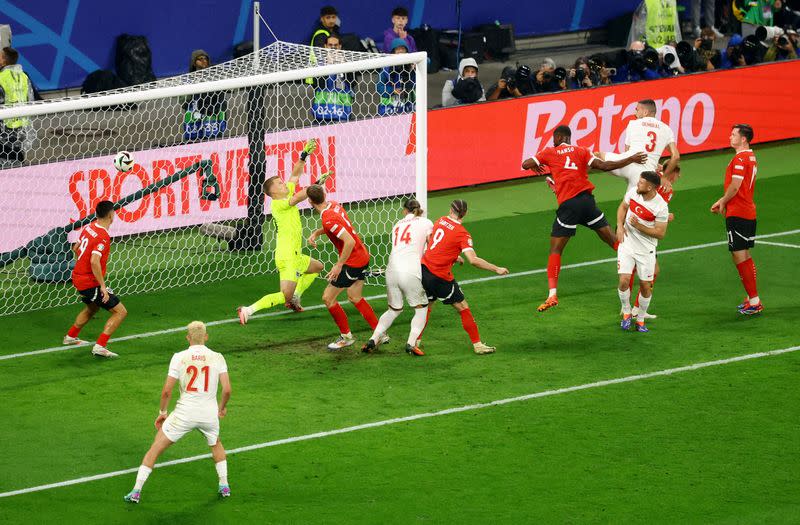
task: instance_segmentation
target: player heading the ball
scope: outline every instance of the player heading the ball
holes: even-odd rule
[[[142,489],[160,455],[174,443],[193,430],[197,430],[205,437],[213,458],[219,479],[218,490],[219,497],[229,497],[231,492],[227,477],[226,452],[219,438],[219,419],[225,417],[227,410],[226,406],[231,396],[231,385],[225,358],[220,354],[204,346],[208,339],[205,323],[194,321],[187,326],[188,349],[174,354],[170,362],[167,376],[162,390],[158,416],[154,422],[157,432],[151,447],[145,455],[139,468],[134,487],[123,499],[128,502],[139,503]],[[175,383],[179,383],[180,395],[173,412],[168,415],[168,408]],[[217,402],[217,390],[221,385],[221,399]]]
[[[336,341],[328,345],[329,350],[338,350],[354,344],[355,340],[350,330],[348,318],[337,299],[341,292],[346,289],[348,298],[374,331],[379,322],[372,308],[363,296],[364,279],[370,260],[370,255],[365,245],[354,229],[344,208],[336,202],[327,200],[325,191],[321,185],[311,185],[306,192],[310,203],[321,215],[322,227],[313,232],[308,239],[309,246],[316,247],[316,239],[324,233],[334,245],[340,258],[326,276],[329,283],[323,292],[322,299],[340,331],[340,336]],[[389,337],[382,334],[379,343],[389,342]]]
[[[462,220],[466,216],[468,208],[466,200],[457,199],[451,202],[449,214],[440,218],[435,222],[428,247],[421,261],[422,282],[429,301],[441,300],[443,304],[451,305],[459,312],[463,328],[469,336],[476,354],[487,354],[495,352],[496,348],[485,344],[481,340],[476,322],[461,290],[452,273],[452,266],[457,261],[463,264],[461,253],[475,267],[501,275],[510,273],[507,268],[497,266],[477,256],[473,244],[472,237],[462,224]]]
[[[111,314],[105,325],[92,350],[93,355],[109,358],[119,356],[106,347],[110,337],[120,325],[127,315],[127,310],[110,288],[106,286],[105,278],[111,245],[111,238],[108,231],[115,218],[114,204],[109,201],[102,201],[97,204],[95,211],[96,220],[82,229],[77,242],[71,247],[78,259],[72,273],[72,282],[81,297],[82,302],[86,305],[76,318],[74,323],[62,340],[64,345],[74,345],[86,343],[77,337],[83,328],[102,307]]]

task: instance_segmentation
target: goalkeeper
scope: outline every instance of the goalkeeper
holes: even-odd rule
[[[266,194],[272,199],[272,213],[277,229],[275,248],[275,262],[280,275],[280,291],[266,295],[251,305],[238,307],[239,322],[244,325],[254,313],[283,303],[288,308],[298,312],[303,311],[300,301],[303,292],[307,289],[322,270],[323,266],[321,262],[302,252],[303,235],[301,219],[297,204],[307,199],[306,190],[296,191],[299,178],[304,169],[307,157],[317,149],[316,140],[310,140],[305,145],[298,161],[293,167],[290,179],[286,183],[277,175],[266,180],[264,189]],[[317,183],[322,185],[331,172],[322,175]]]

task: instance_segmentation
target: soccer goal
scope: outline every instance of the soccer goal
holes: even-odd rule
[[[69,277],[75,260],[70,247],[102,199],[117,203],[117,217],[110,230],[113,241],[106,282],[121,296],[276,272],[273,259],[275,229],[270,220],[270,200],[263,195],[264,180],[275,174],[287,179],[307,139],[317,139],[319,147],[309,158],[299,185],[314,184],[323,173],[332,172],[325,184],[330,199],[346,205],[350,217],[372,254],[372,269],[385,268],[390,250],[388,230],[396,220],[403,200],[412,195],[426,205],[426,55],[422,53],[379,55],[276,42],[250,55],[186,75],[100,94],[29,103],[0,109],[0,120],[21,119],[25,126],[18,145],[24,152],[24,161],[15,165],[0,164],[0,316],[77,302]],[[119,172],[112,165],[116,152],[131,151],[136,165],[128,172]],[[337,257],[330,243],[308,252],[330,267]],[[302,204],[306,235],[319,226],[318,216]]]

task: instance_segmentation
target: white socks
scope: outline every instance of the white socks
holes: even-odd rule
[[[381,335],[385,333],[391,326],[396,319],[403,311],[396,311],[390,308],[382,314],[371,337],[371,340],[377,343]]]
[[[407,344],[416,347],[418,338],[425,328],[427,316],[428,307],[423,308],[416,308],[411,323],[411,328]]]
[[[626,289],[628,290],[623,291],[618,289],[618,294],[620,299],[623,315],[630,315],[631,313],[630,297],[631,293],[630,288]]]
[[[224,461],[217,462],[215,465],[219,478],[219,485],[228,485],[227,474],[227,460],[222,460]]]
[[[144,465],[140,465],[134,487],[134,490],[141,490],[144,484],[152,471],[152,469]]]
[[[557,288],[550,288],[548,298],[552,297],[557,295]]]
[[[646,298],[639,294],[639,310],[637,318],[637,322],[641,323],[645,321],[645,315],[646,313],[652,298],[652,295]]]

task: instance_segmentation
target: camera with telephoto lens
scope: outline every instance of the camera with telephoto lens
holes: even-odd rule
[[[557,67],[553,72],[553,77],[559,82],[563,81],[565,80],[567,76],[567,72],[565,68],[561,67]]]
[[[774,26],[758,26],[755,31],[755,35],[757,39],[763,42],[766,41],[771,41],[777,37],[779,38],[784,36],[785,32],[782,28]]]
[[[655,69],[658,63],[659,58],[658,53],[655,49],[647,45],[644,50],[634,50],[628,51],[627,58],[627,62],[631,70],[642,74],[646,69]]]
[[[682,41],[677,44],[676,51],[678,58],[686,71],[693,72],[704,70],[706,66],[704,59],[700,57],[696,49],[687,41]]]
[[[506,82],[508,89],[514,89],[516,86],[516,77],[517,69],[512,66],[506,66],[503,70],[501,74],[501,79]]]

